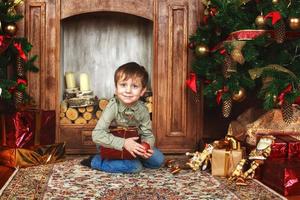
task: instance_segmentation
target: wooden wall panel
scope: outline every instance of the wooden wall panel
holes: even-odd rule
[[[154,102],[153,125],[157,139],[157,146],[165,152],[180,153],[193,150],[198,147],[200,138],[202,133],[202,126],[201,113],[202,111],[201,102],[195,103],[193,94],[187,88],[185,82],[189,74],[192,55],[187,47],[189,35],[195,31],[199,14],[198,13],[198,0],[161,0],[156,2],[154,34],[155,56],[155,62],[153,72],[154,76],[157,81],[154,84]]]
[[[57,66],[55,65],[57,48],[60,44],[56,42],[56,35],[57,31],[55,18],[56,18],[55,0],[48,0],[43,1],[37,0],[30,0],[26,1],[25,18],[25,35],[33,46],[29,56],[35,55],[39,56],[35,64],[39,67],[39,73],[28,73],[27,77],[29,85],[28,86],[28,91],[29,95],[33,97],[35,103],[34,107],[43,109],[48,110],[56,110],[57,84],[58,80],[57,73]]]
[[[169,35],[168,46],[168,78],[167,76],[168,84],[168,95],[167,100],[170,103],[168,107],[168,116],[170,116],[170,120],[167,121],[167,136],[186,136],[186,117],[187,97],[185,87],[185,80],[187,72],[187,54],[186,49],[188,36],[187,35],[187,5],[177,6],[172,6],[172,5],[168,7],[169,22],[168,31]]]
[[[130,0],[61,0],[61,18],[63,19],[72,16],[85,13],[92,12],[106,11],[119,12],[126,13],[138,16],[151,20],[153,19],[153,0],[142,1]]]
[[[34,55],[38,55],[38,59],[34,64],[39,67],[39,72],[35,73],[28,73],[27,77],[28,79],[28,93],[33,99],[37,108],[42,108],[42,96],[41,92],[45,90],[43,83],[45,79],[45,57],[43,56],[45,53],[45,32],[46,25],[45,27],[46,15],[46,6],[45,2],[28,2],[26,9],[26,21],[29,22],[25,25],[26,27],[26,34],[29,41],[33,46],[33,48],[30,53],[30,56]]]

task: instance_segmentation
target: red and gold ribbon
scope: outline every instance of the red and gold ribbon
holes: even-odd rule
[[[242,30],[233,32],[229,34],[227,38],[223,41],[214,46],[210,51],[213,52],[223,47],[223,45],[225,42],[229,42],[235,40],[253,40],[258,37],[265,34],[269,34],[273,39],[274,37],[274,30],[254,30],[251,29],[247,30]],[[295,39],[300,37],[300,32],[287,31],[286,34],[287,39]]]

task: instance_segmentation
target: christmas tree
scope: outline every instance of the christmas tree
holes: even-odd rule
[[[292,104],[300,102],[300,19],[300,0],[202,0],[204,8],[204,14],[201,22],[196,32],[190,36],[189,48],[195,53],[195,60],[192,65],[193,70],[190,80],[187,81],[189,87],[195,92],[199,92],[199,85],[203,84],[204,88],[203,93],[205,97],[209,100],[210,106],[221,105],[224,117],[229,117],[233,103],[242,101],[246,98],[247,94],[255,92],[258,98],[262,100],[262,106],[266,109],[281,108],[284,120],[290,122],[292,115]]]
[[[23,16],[17,13],[16,8],[19,4],[24,2],[21,0],[0,0],[0,101],[6,105],[10,105],[23,104],[28,102],[30,98],[26,91],[27,86],[26,73],[28,71],[38,71],[38,68],[33,64],[37,57],[35,55],[28,59],[28,54],[31,50],[32,46],[25,37],[16,37],[17,27],[16,23],[21,20]]]

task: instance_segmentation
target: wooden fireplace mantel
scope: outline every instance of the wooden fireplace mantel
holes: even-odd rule
[[[91,126],[68,126],[59,124],[59,107],[62,96],[61,92],[63,77],[61,73],[61,51],[60,47],[61,39],[61,20],[86,13],[104,12],[119,12],[146,18],[153,22],[153,71],[152,78],[154,103],[153,120],[153,131],[156,137],[156,145],[165,153],[182,153],[195,150],[198,146],[202,135],[202,120],[203,116],[202,101],[196,102],[192,93],[187,89],[185,82],[191,70],[191,64],[192,56],[191,51],[187,48],[189,35],[195,32],[202,8],[199,0],[81,0],[26,0],[23,9],[25,20],[18,26],[23,33],[33,45],[31,55],[39,55],[36,65],[40,67],[40,72],[28,74],[28,92],[34,99],[36,103],[35,108],[50,110],[56,110],[57,116],[56,131],[56,142],[67,141],[67,153],[91,153],[96,150],[90,140]]]
[[[61,7],[60,12],[60,18],[63,19],[73,16],[86,13],[97,12],[103,12],[101,11],[110,12],[117,12],[130,14],[145,18],[153,21],[153,16],[154,0],[141,1],[127,0],[119,1],[121,0],[100,0],[102,1],[96,0],[60,0]]]

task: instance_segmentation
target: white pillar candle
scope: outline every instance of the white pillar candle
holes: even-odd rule
[[[87,73],[81,73],[80,76],[80,91],[88,91],[90,90],[90,86],[89,83],[90,85],[89,80],[89,78]]]
[[[71,89],[76,87],[75,82],[75,77],[73,72],[67,72],[65,73],[66,85],[67,89]]]

